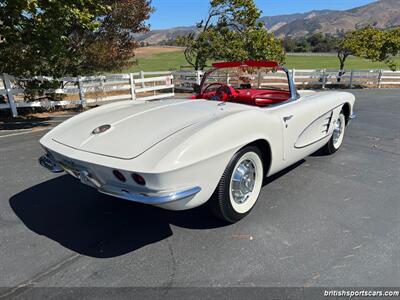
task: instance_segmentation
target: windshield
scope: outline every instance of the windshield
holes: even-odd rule
[[[287,75],[285,71],[272,68],[265,68],[245,67],[241,66],[241,67],[226,68],[216,69],[209,74],[204,80],[202,88],[204,89],[208,87],[212,89],[218,89],[218,83],[223,83],[237,90],[248,89],[290,91]]]

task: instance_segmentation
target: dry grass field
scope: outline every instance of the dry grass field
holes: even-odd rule
[[[176,47],[170,46],[172,47],[154,46],[150,46],[148,47],[144,47],[138,48],[135,52],[135,57],[138,58],[144,58],[148,57],[162,53],[168,53],[179,52],[183,52],[183,49],[180,47]]]

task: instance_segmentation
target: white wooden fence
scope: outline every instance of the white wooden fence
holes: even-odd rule
[[[63,88],[47,91],[50,93],[63,95],[66,100],[56,101],[24,101],[24,97],[25,89],[18,86],[19,83],[29,80],[48,81],[54,80],[49,77],[36,77],[29,79],[16,78],[6,74],[0,75],[0,109],[10,109],[13,117],[18,116],[18,108],[27,108],[41,107],[48,108],[58,106],[66,106],[77,105],[83,107],[108,101],[125,100],[133,100],[144,101],[165,98],[175,96],[174,92],[173,75],[169,72],[138,72],[140,73],[118,74],[103,76],[71,77],[66,77],[58,80],[62,83]]]
[[[0,75],[0,109],[10,109],[14,117],[18,115],[18,108],[40,107],[49,108],[57,106],[67,106],[74,105],[83,106],[103,103],[107,101],[128,100],[147,101],[175,96],[175,89],[182,91],[193,92],[193,84],[200,84],[204,74],[204,71],[177,71],[175,72],[144,72],[124,74],[118,74],[103,76],[77,77],[70,77],[62,78],[63,88],[50,91],[52,93],[64,95],[64,100],[58,101],[50,101],[46,100],[29,102],[24,100],[25,89],[18,87],[18,82],[35,79],[40,81],[53,80],[48,77],[37,77],[29,79],[22,79],[13,77],[6,74]],[[400,88],[400,71],[395,72],[384,70],[346,70],[342,71],[326,69],[320,70],[304,70],[294,69],[290,71],[298,88],[359,87],[373,87],[378,88],[387,87]],[[261,79],[269,79],[268,83],[259,80],[259,85],[288,85],[283,73],[265,73]]]

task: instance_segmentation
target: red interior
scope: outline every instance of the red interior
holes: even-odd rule
[[[244,70],[248,68],[269,68],[277,70],[284,70],[277,62],[271,61],[258,61],[248,60],[246,61],[218,62],[213,64],[213,69],[206,73],[201,84],[201,92],[193,98],[200,99],[204,99],[240,103],[261,107],[285,101],[289,99],[291,95],[289,91],[270,89],[258,89],[252,88],[250,80],[242,79],[243,84],[240,84],[240,88],[235,89],[234,87],[221,82],[215,82],[205,85],[207,76],[211,75],[213,72],[219,69],[230,68],[240,68]]]
[[[271,90],[246,89],[245,89],[237,90],[237,96],[233,97],[232,102],[236,102],[251,105],[260,106],[264,106],[288,100],[290,97],[290,92],[285,91]]]
[[[262,89],[251,89],[253,88],[245,89],[235,89],[230,86],[223,86],[230,91],[228,91],[223,93],[220,97],[220,101],[225,101],[230,102],[241,103],[249,105],[259,106],[261,107],[285,101],[290,98],[290,92],[288,91]],[[205,92],[196,96],[197,99],[210,99],[216,96],[217,91],[211,91],[209,92]]]

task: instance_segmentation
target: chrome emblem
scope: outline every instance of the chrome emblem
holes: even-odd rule
[[[99,134],[104,132],[110,129],[111,127],[111,125],[102,125],[96,128],[92,131],[92,134]]]

